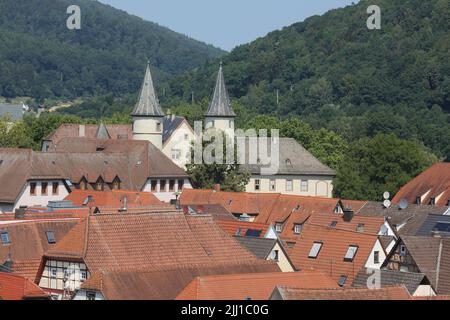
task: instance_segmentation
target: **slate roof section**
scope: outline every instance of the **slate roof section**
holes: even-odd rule
[[[167,141],[177,128],[185,121],[184,117],[168,115],[169,116],[164,117],[163,124],[163,132],[162,139],[163,143]]]
[[[13,121],[17,121],[22,120],[24,112],[23,110],[23,106],[21,105],[10,104],[0,103],[0,118],[4,116],[9,116],[11,117]]]
[[[405,286],[410,294],[413,295],[416,291],[419,286],[429,284],[429,281],[425,274],[420,273],[404,272],[392,270],[378,270],[380,273],[380,277],[381,281],[380,283],[381,287]],[[356,276],[354,281],[351,287],[360,288],[367,288],[367,281],[370,276],[373,275],[373,271],[369,272],[364,269],[359,272]]]
[[[258,238],[254,237],[236,237],[236,240],[244,247],[249,251],[255,255],[259,259],[267,259],[272,250],[277,243],[277,239]]]
[[[245,236],[249,230],[260,231],[260,238],[264,238],[268,231],[270,226],[271,225],[267,224],[252,222],[243,221],[235,219],[236,220],[230,220],[218,219],[217,224],[226,232],[232,236]]]
[[[233,110],[232,110],[230,101],[226,87],[223,72],[223,68],[221,63],[217,77],[214,91],[213,96],[208,109],[205,115],[207,117],[234,117],[236,116]]]
[[[230,274],[279,272],[278,266],[271,262],[258,260],[256,263],[252,261],[239,263],[209,263],[200,265],[198,264],[190,266],[177,266],[175,265],[170,267],[141,270],[129,270],[99,271],[95,273],[82,285],[82,289],[87,289],[101,292],[106,299],[111,300],[172,300],[192,281],[198,276],[215,275],[225,275]]]
[[[211,216],[187,216],[182,213],[130,213],[125,215],[92,215],[84,222],[79,223],[60,243],[46,253],[45,257],[51,259],[58,259],[65,258],[82,260],[87,264],[91,273],[100,270],[111,270],[135,268],[157,268],[213,263],[236,263],[258,261],[253,255],[239,245],[237,241],[220,229]]]
[[[154,88],[153,81],[150,68],[150,64],[148,64],[139,96],[138,101],[133,110],[131,114],[132,116],[149,117],[163,117],[164,113],[161,108]]]
[[[450,162],[441,162],[435,164],[427,169],[409,182],[400,189],[393,199],[393,203],[399,203],[402,199],[406,199],[410,203],[415,203],[417,197],[423,197],[422,202],[424,204],[429,204],[431,198],[435,198],[435,205],[448,206],[450,199]]]
[[[360,288],[342,289],[303,289],[284,287],[277,287],[272,295],[272,298],[284,300],[410,300],[411,297],[405,287],[389,287],[378,289],[364,289]]]
[[[177,300],[244,300],[248,299],[255,300],[268,300],[275,287],[279,285],[294,286],[305,289],[322,288],[330,289],[338,287],[336,283],[330,278],[319,272],[309,272],[264,273],[224,275],[196,277],[177,297]]]
[[[450,237],[450,216],[446,215],[437,215],[431,214],[429,215],[428,215],[420,226],[415,234],[417,236],[432,236],[436,234],[438,234],[444,237]],[[448,224],[449,228],[448,232],[441,232],[435,228],[438,223],[441,223]]]
[[[13,274],[8,273],[0,272],[0,300],[17,300],[40,299],[50,299],[49,295],[46,293],[29,279]]]
[[[248,171],[255,175],[258,175],[262,173],[262,169],[267,169],[272,165],[261,163],[262,164],[250,163],[249,153],[256,154],[263,154],[270,158],[274,155],[274,160],[278,158],[278,165],[276,174],[281,175],[310,175],[329,176],[334,177],[337,173],[332,169],[322,163],[293,138],[280,138],[272,151],[272,141],[269,137],[267,140],[267,152],[260,151],[259,143],[252,143],[250,139],[247,136],[242,143],[245,147],[245,164],[240,165],[240,169],[243,171]],[[237,140],[237,144],[241,143],[239,137]]]

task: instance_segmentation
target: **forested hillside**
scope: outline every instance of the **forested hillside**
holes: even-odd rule
[[[297,116],[315,128],[326,128],[332,130],[350,142],[366,137],[372,137],[379,133],[393,133],[399,138],[416,140],[430,148],[440,157],[450,154],[450,0],[371,0],[328,12],[322,16],[314,16],[304,21],[274,32],[249,44],[240,46],[223,58],[225,75],[231,96],[243,106],[244,124],[256,114],[268,114],[282,119]],[[189,72],[171,82],[170,99],[163,100],[167,106],[190,100],[193,90],[197,99],[210,96],[217,67],[215,63],[200,69]],[[378,4],[381,9],[382,25],[380,30],[368,30],[366,26],[367,15],[366,10],[370,4]],[[279,101],[277,105],[277,90],[279,94]]]
[[[168,29],[92,0],[1,0],[0,5],[0,97],[28,96],[40,101],[54,97],[70,98],[108,93],[118,96],[129,93],[133,93],[138,90],[147,59],[150,59],[156,79],[162,80],[185,71],[202,65],[206,62],[221,55],[223,51],[176,33]],[[67,8],[73,4],[81,6],[81,30],[69,30],[66,26],[66,21],[69,16],[66,12]]]

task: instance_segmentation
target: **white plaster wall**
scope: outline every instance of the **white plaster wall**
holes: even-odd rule
[[[365,268],[378,269],[380,269],[386,258],[386,255],[381,244],[378,238],[369,256],[367,262],[366,260]],[[374,261],[374,253],[375,251],[379,251],[379,263],[375,264]]]
[[[76,294],[72,300],[87,300],[87,292],[90,290],[85,290],[82,289],[78,290]],[[94,292],[96,293],[95,300],[105,300],[104,296],[99,292]]]
[[[234,141],[234,131],[235,129],[234,118],[212,117],[206,117],[205,120],[205,129],[214,128],[226,132],[232,140],[233,143]]]
[[[278,250],[278,260],[277,264],[282,272],[293,272],[294,270],[293,266],[291,264],[281,248],[277,242],[276,244],[272,250],[270,255],[269,256],[268,260],[271,260],[271,254],[276,250]]]
[[[178,129],[175,130],[170,137],[165,143],[162,150],[165,155],[181,168],[185,169],[188,162],[190,162],[191,142],[195,140],[195,134],[187,123],[183,122]],[[172,159],[172,149],[177,149],[181,151],[180,159]],[[185,135],[188,135],[188,140],[185,139]]]
[[[63,181],[50,180],[48,181],[32,181],[36,183],[36,191],[34,196],[30,195],[30,182],[28,181],[20,194],[17,199],[12,211],[13,211],[21,206],[46,206],[49,201],[60,201],[64,199],[69,193]],[[58,195],[52,195],[52,182],[58,182]],[[47,191],[47,195],[42,195],[42,190],[41,186],[42,182],[48,182]]]
[[[161,201],[169,203],[171,200],[175,200],[176,199],[175,194],[175,192],[181,192],[181,191],[178,186],[178,180],[180,179],[174,178],[175,182],[175,186],[174,191],[168,191],[169,189],[169,180],[173,180],[171,179],[163,179],[167,181],[166,182],[165,190],[161,190],[161,181],[162,179],[155,178],[153,179],[148,179],[147,181],[142,189],[142,191],[147,192],[151,192]],[[184,179],[184,184],[183,189],[187,188],[192,190],[192,186],[189,180],[190,179]],[[157,180],[157,190],[156,192],[152,192],[151,189],[151,181],[153,180]]]
[[[413,296],[435,296],[436,294],[435,292],[430,285],[419,285],[419,286],[413,294]]]
[[[331,198],[333,189],[332,181],[332,177],[312,176],[301,176],[295,175],[289,176],[285,175],[269,176],[265,176],[253,175],[246,187],[246,192],[278,193],[290,195],[311,196],[326,197]],[[301,189],[301,180],[308,180],[308,191],[302,191]],[[288,191],[286,188],[286,180],[292,180],[293,184],[292,191]],[[255,190],[255,180],[260,179],[260,191]],[[270,189],[270,180],[274,179],[276,187],[274,191]]]
[[[149,141],[155,146],[162,151],[162,142],[163,122],[163,118],[137,117],[133,117],[133,140],[144,140]],[[161,125],[161,130],[157,132],[157,125],[158,121]]]

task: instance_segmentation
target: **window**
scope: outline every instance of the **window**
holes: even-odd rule
[[[418,196],[416,198],[415,204],[420,205],[421,203],[421,198],[422,197]]]
[[[380,260],[379,262],[379,251],[374,251],[374,264],[379,264]]]
[[[56,242],[55,235],[54,237],[54,232],[52,231],[46,231],[46,235],[48,243],[51,244],[55,244]]]
[[[157,132],[161,132],[161,124],[162,123],[158,122],[156,124],[156,130]]]
[[[276,180],[272,179],[270,181],[270,191],[275,191],[276,189]]]
[[[279,250],[273,250],[271,254],[271,259],[277,262],[279,261]]]
[[[32,182],[31,184],[30,182],[30,194],[31,196],[35,196],[36,194],[36,183]]]
[[[358,246],[356,246],[351,245],[348,249],[346,254],[344,258],[345,261],[349,261],[349,262],[353,261],[354,258],[357,252],[358,248]]]
[[[171,152],[171,156],[173,160],[179,160],[181,157],[181,150],[179,149],[172,149]]]
[[[308,180],[301,180],[301,191],[303,192],[307,192],[308,190]]]
[[[301,232],[301,227],[303,227],[299,224],[295,224],[294,227],[294,233],[296,234],[300,234]]]
[[[151,190],[152,192],[156,192],[157,190],[157,180],[151,180]]]
[[[363,223],[359,223],[356,228],[356,231],[361,233],[365,231],[365,224]]]
[[[52,185],[52,195],[58,195],[59,191],[59,183],[57,182],[53,182]]]
[[[96,293],[92,291],[87,291],[86,294],[86,300],[95,300],[96,298]]]
[[[286,180],[286,191],[293,191],[293,181],[291,180]]]
[[[166,190],[166,180],[160,180],[160,192],[165,192]]]
[[[10,241],[8,232],[1,232],[0,237],[1,235],[1,240],[4,245],[6,244],[10,244]]]
[[[405,256],[406,254],[406,249],[405,245],[400,245],[400,256]]]
[[[282,229],[283,227],[281,223],[276,223],[275,228],[276,232],[282,232]]]
[[[251,229],[247,229],[246,233],[245,234],[246,237],[255,237],[259,238],[261,236],[262,230]]]
[[[433,228],[433,231],[444,232],[450,232],[450,223],[448,222],[444,222],[438,221]]]
[[[408,266],[400,266],[400,272],[409,272],[409,270]]]
[[[50,268],[50,277],[52,278],[56,278],[57,276],[57,268]]]
[[[238,228],[236,231],[235,235],[237,236],[241,236],[241,232],[242,232],[241,228]]]
[[[103,191],[103,189],[104,185],[103,187],[104,182],[102,178],[100,176],[95,185],[95,190],[98,191]]]
[[[333,221],[330,223],[330,227],[335,228],[338,222],[337,221]]]
[[[175,180],[169,180],[169,192],[173,192],[175,189]]]
[[[433,197],[431,198],[430,199],[430,205],[435,205],[435,198]]]
[[[83,190],[87,190],[87,181],[84,177],[80,182],[80,189]]]
[[[343,211],[340,205],[339,204],[335,207],[334,212],[334,213],[338,214],[343,213]]]
[[[178,190],[182,190],[184,186],[184,180],[180,179],[179,181],[178,179]]]
[[[80,275],[80,279],[81,281],[85,281],[87,278],[87,271],[81,271]]]
[[[120,180],[117,178],[113,181],[112,186],[112,190],[119,190],[120,188]]]
[[[287,166],[291,166],[292,164],[290,159],[286,159],[286,164]]]
[[[184,140],[189,140],[189,135],[188,134],[184,134]]]
[[[41,185],[41,195],[47,195],[47,193],[48,183],[46,182],[42,182]]]
[[[450,199],[448,200],[447,201],[447,206],[450,206]]]
[[[347,276],[345,275],[341,275],[338,281],[338,285],[341,287],[343,287],[344,286],[347,279]]]
[[[255,179],[255,191],[259,191],[260,189],[260,180],[259,179]]]
[[[323,243],[319,242],[314,242],[312,247],[309,253],[308,257],[316,259],[322,247]]]

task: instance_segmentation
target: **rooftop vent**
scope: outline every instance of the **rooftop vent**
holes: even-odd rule
[[[364,223],[359,223],[356,228],[356,231],[362,233],[365,231],[364,225],[365,227]]]

